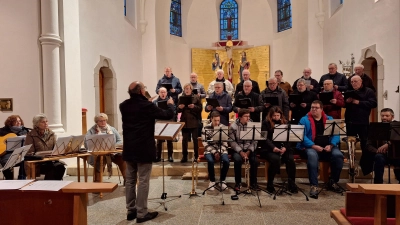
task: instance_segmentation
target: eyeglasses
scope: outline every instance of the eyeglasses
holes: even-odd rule
[[[322,107],[311,107],[311,109],[320,109]]]

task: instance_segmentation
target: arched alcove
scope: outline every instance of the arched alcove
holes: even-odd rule
[[[118,123],[117,110],[118,110],[116,98],[117,83],[116,76],[115,72],[112,66],[111,59],[107,58],[101,55],[99,62],[94,69],[94,75],[95,101],[95,115],[102,111],[108,115],[108,124],[114,127],[118,127]]]

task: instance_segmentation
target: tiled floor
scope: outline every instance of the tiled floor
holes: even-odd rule
[[[320,194],[319,199],[311,199],[307,202],[304,196],[300,193],[290,196],[285,194],[281,196],[277,196],[276,201],[269,195],[263,192],[259,192],[259,197],[262,207],[260,208],[257,196],[239,194],[239,200],[231,200],[230,196],[234,194],[233,190],[225,190],[223,194],[216,191],[209,191],[204,195],[202,195],[203,190],[207,188],[209,182],[204,180],[199,180],[198,186],[196,190],[200,197],[193,197],[189,198],[187,194],[191,192],[192,180],[181,180],[181,177],[171,177],[165,177],[165,191],[168,196],[183,195],[179,198],[166,198],[173,201],[165,203],[168,209],[166,212],[160,203],[160,198],[163,191],[162,177],[157,177],[151,178],[149,198],[157,198],[149,201],[148,207],[150,211],[157,211],[160,213],[158,217],[146,224],[199,224],[203,225],[214,224],[227,224],[231,225],[238,224],[244,224],[248,225],[259,224],[321,224],[325,225],[336,224],[329,216],[330,210],[337,209],[344,206],[344,201],[345,197],[332,192],[324,191]],[[117,224],[134,224],[136,221],[126,221],[125,196],[125,188],[120,186],[112,193],[105,193],[101,200],[98,195],[93,194],[89,194],[88,218],[88,224],[102,224],[106,225]],[[305,189],[306,195],[309,192],[308,179],[295,179],[300,187]],[[115,176],[110,179],[104,178],[105,182],[113,182],[118,183],[118,177]],[[65,180],[77,180],[76,176],[65,177]],[[233,176],[227,179],[228,184],[233,185]],[[340,184],[344,187],[347,180],[341,180]],[[225,205],[221,205],[223,196]],[[370,182],[367,180],[360,182]]]

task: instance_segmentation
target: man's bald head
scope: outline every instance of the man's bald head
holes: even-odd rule
[[[144,86],[145,87],[143,83],[138,81],[136,81],[132,82],[129,86],[128,91],[129,94],[142,94],[143,96],[142,90],[144,90]]]

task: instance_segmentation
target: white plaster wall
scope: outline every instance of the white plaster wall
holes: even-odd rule
[[[27,1],[22,4],[18,1],[10,0],[0,0],[0,30],[2,31],[0,37],[0,68],[1,72],[0,87],[0,98],[13,98],[14,103],[13,112],[8,112],[0,111],[0,126],[4,125],[3,123],[7,117],[13,114],[19,114],[23,119],[26,127],[32,127],[32,117],[42,111],[41,88],[40,44],[38,43],[40,18],[40,8],[38,0],[31,1]]]
[[[117,105],[116,105],[118,116],[118,125],[117,129],[121,130],[122,124],[118,105],[123,101],[129,97],[127,90],[130,83],[135,80],[141,80],[142,76],[142,37],[140,31],[136,30],[124,17],[123,10],[124,8],[123,1],[106,0],[98,1],[94,5],[92,0],[79,0],[80,32],[81,59],[82,87],[82,107],[88,109],[88,128],[93,124],[92,119],[97,111],[95,107],[96,104],[94,84],[94,68],[99,62],[101,55],[111,60],[117,82]]]
[[[353,53],[357,64],[361,56],[361,50],[372,45],[376,45],[376,49],[383,59],[384,73],[383,88],[388,91],[388,100],[384,100],[384,107],[390,107],[395,111],[397,120],[400,116],[399,100],[399,93],[394,93],[400,82],[399,76],[400,72],[399,65],[400,60],[399,55],[399,50],[400,36],[399,31],[400,25],[399,20],[400,8],[398,0],[383,0],[375,3],[373,0],[354,0],[350,1],[345,1],[342,7],[331,17],[325,16],[325,24],[323,33],[324,41],[324,65],[333,62],[338,63],[338,60],[346,61],[350,58],[350,54]],[[328,3],[325,3],[325,10],[329,9]],[[339,64],[339,71],[343,70]]]

